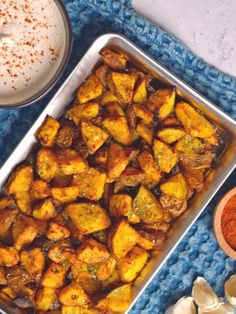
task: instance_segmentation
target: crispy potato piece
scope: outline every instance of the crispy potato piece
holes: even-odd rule
[[[0,223],[0,238],[4,238],[8,232],[18,213],[18,209],[11,209],[5,208],[0,210],[0,218],[1,216]]]
[[[68,238],[70,236],[70,232],[67,228],[62,226],[59,224],[55,222],[51,222],[49,226],[49,229],[47,233],[47,238],[51,240],[56,241]]]
[[[199,192],[203,189],[204,185],[204,175],[202,171],[198,169],[194,169],[189,167],[185,167],[183,172],[186,179],[190,188],[190,189],[194,189],[198,192]]]
[[[28,165],[24,165],[20,166],[11,174],[5,187],[4,192],[7,196],[12,194],[14,195],[21,192],[28,192],[30,189],[32,184],[33,178],[33,171],[32,166]]]
[[[98,280],[103,281],[107,279],[107,278],[111,276],[115,269],[116,265],[117,264],[115,259],[113,257],[109,257],[105,262],[101,264],[97,264],[98,266],[97,268],[95,264],[94,266],[96,267],[96,276]]]
[[[53,198],[54,199],[60,203],[68,203],[74,201],[78,198],[79,194],[79,187],[77,186],[70,186],[68,187],[55,187],[51,188],[51,195]]]
[[[75,150],[69,149],[62,149],[57,152],[57,156],[58,162],[61,172],[65,175],[71,175],[83,172],[88,169],[88,165],[86,160],[77,152]]]
[[[175,148],[178,152],[187,153],[185,154],[199,153],[204,151],[205,149],[205,145],[197,138],[195,138],[189,135],[187,135],[182,138],[178,140],[179,141],[175,144]]]
[[[102,96],[101,103],[102,105],[106,105],[110,103],[115,103],[119,102],[119,99],[109,90],[108,90],[104,92]]]
[[[71,306],[82,305],[90,302],[89,298],[78,283],[74,282],[72,282],[72,283],[64,287],[61,291],[59,295],[59,301],[64,305]]]
[[[41,285],[37,291],[35,299],[36,306],[41,310],[44,311],[48,311],[52,306],[57,297],[57,291],[55,288],[47,287],[42,287]]]
[[[17,205],[21,212],[25,213],[26,214],[30,214],[31,212],[31,196],[29,191],[21,191],[23,192],[18,192],[15,194],[15,198]]]
[[[40,178],[45,181],[48,182],[52,180],[52,179],[55,175],[58,169],[58,165],[56,157],[54,153],[55,152],[53,152],[47,148],[43,148],[41,149],[40,149],[37,155],[37,172]]]
[[[178,120],[174,117],[169,117],[165,118],[165,119],[161,121],[161,126],[164,127],[175,127],[179,125],[180,124]]]
[[[113,290],[109,293],[108,293],[106,297],[98,302],[97,306],[98,308],[110,310],[116,312],[125,312],[128,308],[130,306],[131,300],[131,285],[129,284],[125,284]]]
[[[102,288],[108,289],[110,290],[115,287],[121,282],[119,273],[118,269],[115,268],[115,269],[111,275],[105,280],[104,280],[101,282],[102,286]]]
[[[87,146],[89,150],[92,154],[96,152],[97,151],[99,147],[101,147],[108,138],[109,136],[104,130],[99,127],[98,127],[88,120],[82,120],[81,125],[81,129],[83,140]]]
[[[168,88],[166,89],[159,89],[149,97],[147,107],[152,111],[156,111],[154,110],[158,109],[158,118],[162,120],[166,118],[174,111],[175,99],[176,93],[175,88]]]
[[[109,247],[116,258],[119,260],[123,258],[137,243],[139,239],[139,236],[135,229],[134,229],[124,220],[122,220],[116,224],[112,229],[110,232],[109,237]]]
[[[111,222],[104,209],[98,205],[96,205],[88,203],[74,203],[67,206],[66,209],[70,217],[78,229],[84,234],[88,234],[101,230],[108,228],[110,226]]]
[[[99,149],[96,153],[94,157],[95,159],[96,164],[98,164],[100,166],[105,166],[107,162],[108,149],[107,147],[103,147]]]
[[[149,178],[156,182],[159,182],[161,178],[161,172],[157,165],[156,164],[152,155],[152,154],[147,151],[143,151],[138,155],[137,159],[141,169],[145,172],[148,177]]]
[[[168,144],[174,143],[175,142],[181,138],[185,136],[185,134],[186,134],[184,130],[176,128],[165,128],[157,132],[157,137],[161,139],[164,142]]]
[[[142,248],[145,250],[152,250],[155,246],[155,242],[154,240],[149,238],[144,235],[146,234],[141,234],[140,232],[139,237],[139,239],[137,244]]]
[[[33,279],[23,266],[15,265],[17,266],[11,267],[6,269],[6,273],[7,283],[8,285],[16,294],[20,292],[24,286],[34,281]]]
[[[45,120],[37,131],[35,135],[38,140],[40,141],[41,145],[46,147],[50,147],[54,146],[60,126],[59,122],[55,119],[49,116],[46,116]]]
[[[65,214],[69,217],[67,218],[66,219],[66,226],[69,230],[71,234],[71,237],[74,242],[79,243],[84,242],[86,236],[79,230],[70,218],[67,212],[63,212],[63,216]]]
[[[134,212],[143,222],[148,223],[154,223],[159,221],[163,219],[163,212],[162,208],[160,204],[154,195],[147,189],[143,186],[141,186],[135,198],[134,197],[134,202],[133,206],[134,208]]]
[[[126,153],[123,147],[115,143],[112,143],[109,147],[107,157],[107,175],[109,179],[114,180],[119,177],[128,164],[129,161],[126,155]]]
[[[44,269],[45,263],[45,257],[43,251],[39,248],[34,248],[28,251],[22,251],[20,257],[20,261],[21,263],[30,275],[37,281],[39,281],[42,275]]]
[[[48,252],[48,256],[53,262],[61,264],[67,262],[71,263],[74,259],[75,255],[75,253],[74,249],[71,248],[71,244],[69,239],[67,239],[55,243],[50,249]]]
[[[139,104],[135,103],[134,105],[133,103],[133,109],[137,117],[138,117],[143,120],[144,123],[147,124],[151,123],[153,119],[153,113],[150,111],[145,107]]]
[[[136,160],[137,157],[140,151],[140,149],[136,147],[131,146],[129,147],[125,147],[125,151],[129,161],[133,161]]]
[[[118,182],[125,186],[135,187],[139,185],[140,183],[144,182],[146,178],[146,174],[141,170],[137,169],[133,167],[127,167],[122,173],[120,177]]]
[[[163,208],[164,208],[170,212],[171,216],[175,218],[179,216],[184,212],[186,211],[187,207],[187,201],[178,199],[173,196],[169,195],[162,195],[160,198],[160,202]]]
[[[153,127],[147,125],[143,123],[139,123],[137,126],[136,130],[139,136],[145,140],[148,144],[152,145],[154,133]]]
[[[48,198],[43,200],[35,206],[32,213],[34,218],[41,220],[48,220],[56,216],[57,213],[56,210],[55,206],[50,198]]]
[[[43,275],[41,282],[41,285],[45,287],[56,288],[60,288],[63,286],[65,278],[67,271],[67,267],[62,267],[64,266],[56,263],[51,263],[50,265]]]
[[[214,154],[213,153],[209,151],[205,151],[205,152],[201,154],[193,153],[189,154],[185,153],[180,153],[180,160],[182,164],[183,164],[185,168],[189,167],[195,169],[200,169],[211,168],[212,163],[214,156]]]
[[[12,197],[4,196],[6,197],[1,197],[0,200],[0,210],[5,209],[16,209],[17,206],[15,201],[13,197]]]
[[[142,238],[141,242],[137,243],[140,244],[144,244],[144,247],[150,245],[151,243],[154,244],[154,247],[158,247],[158,248],[162,246],[164,242],[166,237],[166,233],[165,233],[161,231],[152,230],[140,229],[139,232],[139,234]],[[145,249],[147,249],[146,247]],[[150,242],[147,242],[148,241]]]
[[[126,66],[127,58],[123,55],[120,53],[115,52],[107,48],[103,48],[100,52],[100,54],[104,63],[109,67],[114,70],[125,70]]]
[[[48,183],[40,179],[36,179],[38,180],[33,181],[31,189],[31,195],[33,199],[42,199],[48,197],[50,193],[50,186],[49,188]]]
[[[35,238],[38,234],[38,230],[32,218],[21,215],[22,216],[18,216],[14,223],[12,232],[14,247],[18,250],[20,250],[25,246],[31,243]]]
[[[119,116],[117,117],[121,116],[125,116],[124,110],[122,108],[119,104],[115,103],[110,103],[108,104],[107,104],[105,108],[106,108],[106,114],[109,116],[114,117]]]
[[[141,104],[146,102],[147,96],[146,82],[146,78],[144,76],[138,83],[135,90],[133,97],[133,102],[136,103],[141,103]]]
[[[107,78],[107,82],[110,89],[113,93],[119,100],[121,102],[125,104],[131,103],[133,96],[135,81],[135,76],[132,74],[113,72],[112,72],[108,74]]]
[[[56,142],[57,146],[64,148],[68,148],[72,145],[75,133],[74,129],[72,127],[68,126],[63,126],[59,131]]]
[[[187,133],[194,137],[204,138],[208,138],[214,134],[215,132],[213,125],[201,114],[198,111],[188,104],[182,101],[176,105],[175,112],[177,117],[180,121],[184,127]]]
[[[110,199],[110,203],[109,210],[112,216],[115,217],[127,216],[129,222],[132,223],[138,223],[140,222],[140,218],[134,213],[133,208],[133,201],[131,197],[129,195],[125,194],[115,194],[117,195],[113,195]]]
[[[12,247],[0,247],[0,266],[4,266],[9,267],[15,266],[19,261],[19,255],[16,249]]]
[[[95,75],[91,75],[85,82],[85,83],[82,84],[77,92],[77,98],[79,103],[82,104],[86,103],[92,100],[97,98],[102,95],[103,90],[103,86],[101,82]]]
[[[124,145],[129,145],[133,142],[132,135],[129,129],[126,118],[121,116],[117,116],[119,117],[108,117],[103,120],[103,125],[108,131],[114,139],[116,141]]]
[[[3,296],[3,301],[5,297],[6,295],[7,297],[8,298],[9,298],[13,300],[16,299],[17,295],[16,297],[16,293],[9,287],[7,286],[5,287],[0,290],[1,292],[1,299]],[[9,299],[7,299],[8,300],[9,302]]]
[[[158,140],[154,140],[153,146],[154,156],[160,169],[164,172],[169,173],[171,170],[177,163],[179,159],[178,155],[171,147],[164,143]]]
[[[107,87],[107,75],[109,71],[109,67],[106,65],[101,65],[95,72],[95,74],[99,80],[100,80],[104,87]]]
[[[100,314],[100,312],[95,309],[92,308],[87,306],[67,306],[63,305],[61,309],[61,314]]]
[[[89,102],[91,103],[81,105],[81,104],[78,105],[73,107],[66,112],[66,117],[72,120],[78,126],[82,118],[90,119],[94,118],[98,115],[99,111],[99,104],[96,102]]]
[[[147,251],[137,246],[135,246],[122,260],[119,266],[120,276],[121,280],[124,282],[132,282],[137,276],[143,268],[145,265],[148,259],[148,255]]]
[[[88,264],[82,261],[75,257],[72,261],[71,265],[71,269],[72,275],[73,280],[79,283],[91,280],[92,279],[95,277],[94,271],[93,267],[91,270],[90,265],[92,264]]]
[[[88,171],[78,174],[80,175],[75,175],[72,180],[72,184],[78,186],[78,196],[81,197],[96,201],[102,198],[104,187],[106,180],[106,174],[100,171],[95,168],[89,168]]]
[[[187,199],[188,191],[187,183],[182,173],[175,174],[177,175],[172,176],[166,180],[160,185],[160,189],[162,193],[173,196],[178,199],[183,200]]]
[[[4,269],[1,265],[0,268],[0,285],[6,285],[7,283],[7,282]]]
[[[105,246],[98,242],[92,239],[88,239],[82,246],[80,246],[76,253],[76,258],[82,261],[82,262],[94,264],[92,263],[98,263],[106,261],[110,256],[110,254]]]

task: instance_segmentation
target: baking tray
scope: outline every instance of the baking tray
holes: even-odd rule
[[[116,34],[105,34],[96,39],[71,74],[52,99],[20,143],[16,148],[0,170],[0,189],[3,187],[8,177],[15,166],[26,158],[36,143],[34,136],[35,132],[42,123],[47,115],[57,118],[61,115],[67,106],[74,100],[76,91],[83,81],[89,76],[100,60],[99,51],[104,47],[111,47],[127,53],[138,67],[144,68],[156,77],[164,82],[177,88],[177,94],[199,109],[213,122],[217,125],[224,137],[225,148],[220,160],[215,169],[210,172],[206,179],[204,191],[195,194],[191,202],[189,209],[173,224],[163,248],[154,252],[150,261],[135,282],[133,292],[133,300],[128,312],[150,282],[160,269],[171,253],[195,221],[236,166],[236,122],[208,100],[202,96],[189,86],[145,53],[123,36]],[[6,311],[6,305],[2,309],[3,313],[17,313],[8,306],[9,310]]]

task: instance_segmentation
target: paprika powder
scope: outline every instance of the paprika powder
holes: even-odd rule
[[[221,219],[221,226],[223,235],[226,242],[235,250],[236,250],[236,195],[233,195],[228,201],[224,207]]]

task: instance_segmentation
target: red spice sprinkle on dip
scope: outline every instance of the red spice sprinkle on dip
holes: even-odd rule
[[[225,239],[228,244],[235,250],[236,250],[236,195],[233,195],[226,204],[223,210],[221,221],[222,232]]]

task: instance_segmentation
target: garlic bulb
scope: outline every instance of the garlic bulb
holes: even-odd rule
[[[236,275],[232,275],[229,280],[225,282],[225,295],[227,300],[232,306],[236,306]]]
[[[234,314],[234,309],[231,305],[223,303],[220,303],[217,307],[211,310],[201,310],[203,309],[199,308],[198,314]]]
[[[194,285],[192,291],[192,295],[195,302],[199,307],[199,311],[203,311],[200,313],[205,313],[210,310],[212,310],[218,307],[219,305],[219,300],[217,296],[212,288],[203,277],[199,277],[195,280]]]
[[[170,307],[165,313],[166,314],[197,314],[195,306],[193,302],[193,298],[191,297],[183,297],[175,304]]]

